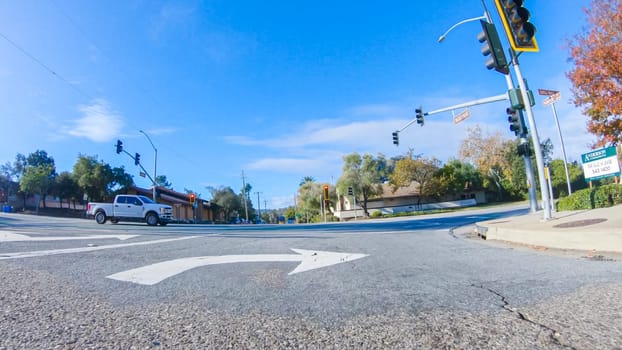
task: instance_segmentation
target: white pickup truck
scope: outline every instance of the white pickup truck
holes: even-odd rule
[[[104,224],[108,219],[115,224],[122,220],[125,221],[145,221],[148,225],[153,226],[159,224],[163,226],[172,220],[172,207],[169,205],[155,203],[147,197],[140,195],[117,195],[113,203],[88,202],[87,207],[87,216],[94,217],[98,224]]]

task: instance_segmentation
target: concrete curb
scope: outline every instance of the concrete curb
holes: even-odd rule
[[[622,253],[622,205],[614,207],[581,211],[555,213],[555,217],[551,220],[547,221],[542,220],[541,213],[536,213],[476,223],[476,230],[479,236],[487,240],[494,240],[559,249],[611,252]]]

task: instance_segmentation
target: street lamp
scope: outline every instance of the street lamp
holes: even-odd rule
[[[439,37],[438,42],[441,43],[452,30],[457,27],[465,23],[481,20],[486,20],[489,18],[485,15],[482,15],[482,16],[466,19],[459,22],[450,27],[444,34]]]
[[[154,202],[157,202],[156,197],[156,190],[157,160],[157,150],[150,138],[148,134],[144,131],[143,130],[139,130],[139,132],[145,135],[152,147],[154,151],[154,163],[153,184],[153,188],[152,195]]]

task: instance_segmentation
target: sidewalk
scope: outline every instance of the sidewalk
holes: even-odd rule
[[[622,253],[622,204],[612,207],[599,209],[575,211],[553,212],[551,220],[544,221],[542,211],[525,215],[505,218],[477,223],[477,232],[487,240],[496,240],[550,248],[580,250],[591,250]]]

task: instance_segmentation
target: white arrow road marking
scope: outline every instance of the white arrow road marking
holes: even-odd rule
[[[6,253],[0,253],[0,260],[18,259],[23,258],[47,256],[52,255],[88,252],[102,250],[128,247],[164,243],[189,239],[199,237],[197,236],[186,237],[146,241],[131,243],[116,244],[110,245],[85,247],[50,250],[24,252]]]
[[[78,236],[35,236],[31,236],[9,232],[4,231],[0,231],[0,242],[30,241],[49,241],[72,240],[97,239],[115,238],[121,240],[125,240],[136,237],[140,235],[100,235]]]
[[[292,249],[296,254],[272,254],[238,255],[209,256],[193,257],[171,260],[124,271],[107,276],[107,278],[123,281],[146,285],[154,285],[168,278],[194,268],[203,266],[221,264],[245,262],[294,262],[300,261],[300,264],[288,274],[290,275],[332,265],[351,261],[368,256],[367,254],[340,253],[336,252],[316,251],[297,249]]]

